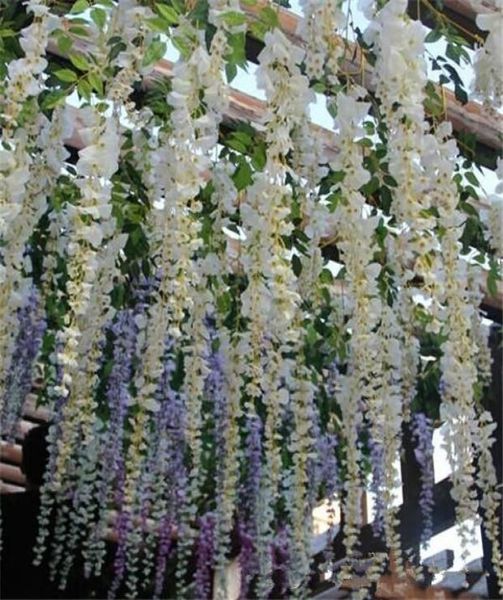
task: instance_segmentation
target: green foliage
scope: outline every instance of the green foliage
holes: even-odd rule
[[[149,45],[146,50],[143,58],[142,65],[146,67],[154,64],[164,57],[167,49],[167,46],[165,42],[158,40],[153,40]]]

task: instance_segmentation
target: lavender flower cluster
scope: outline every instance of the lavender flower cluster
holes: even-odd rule
[[[210,511],[198,519],[199,529],[199,534],[196,549],[196,570],[194,579],[195,583],[195,597],[202,599],[211,597],[211,588],[212,576],[213,558],[215,551],[214,543],[215,523],[215,517]]]
[[[24,401],[32,389],[34,364],[40,350],[47,323],[43,317],[38,290],[31,288],[25,303],[18,311],[18,333],[16,337],[14,350],[12,354],[11,369],[7,375],[1,415],[2,433],[8,441],[14,441],[15,427],[20,417]]]
[[[417,446],[414,451],[415,457],[420,466],[421,474],[421,488],[419,500],[423,518],[422,541],[427,542],[433,534],[433,525],[432,516],[434,503],[433,496],[434,480],[433,457],[433,447],[432,442],[433,428],[431,419],[427,417],[424,413],[415,413],[412,418],[412,434]]]

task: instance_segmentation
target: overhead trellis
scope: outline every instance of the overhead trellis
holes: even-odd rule
[[[78,1],[74,3],[32,1],[7,7],[1,17],[2,61],[0,175],[0,368],[2,435],[11,440],[25,399],[37,378],[39,402],[52,410],[50,463],[43,488],[36,561],[46,561],[63,588],[75,560],[83,560],[87,575],[101,573],[106,561],[105,533],[111,523],[116,537],[110,595],[209,597],[214,573],[222,580],[231,550],[239,548],[242,597],[268,597],[280,572],[284,596],[305,596],[311,569],[312,511],[326,497],[341,503],[346,563],[332,573],[337,582],[349,577],[358,558],[361,495],[368,486],[379,496],[373,528],[384,539],[402,573],[405,557],[397,520],[398,463],[404,422],[409,424],[420,456],[425,539],[431,525],[431,427],[444,422],[462,545],[468,545],[482,508],[486,534],[493,544],[492,561],[501,583],[498,507],[501,500],[491,456],[493,421],[480,402],[490,379],[488,330],[478,309],[485,294],[496,294],[502,254],[500,199],[486,203],[473,161],[461,158],[447,116],[462,112],[451,97],[447,103],[426,76],[425,32],[401,0],[367,6],[369,25],[350,49],[361,58],[359,72],[348,68],[348,16],[340,2],[304,1],[295,41],[286,35],[275,4],[233,1]],[[476,93],[485,97],[486,108],[475,108],[477,132],[497,138],[486,111],[497,108],[501,85],[496,24],[481,19],[489,34],[476,59]],[[246,62],[247,31],[261,43],[256,80],[266,99],[248,117],[227,85]],[[331,131],[313,127],[308,113],[316,93],[324,93],[333,122]],[[161,65],[170,44],[180,55],[167,74]],[[368,577],[377,577],[386,564],[376,555]],[[326,242],[336,246],[338,267],[326,258]],[[451,40],[454,56],[463,57],[462,40]],[[467,92],[449,69],[459,99]]]

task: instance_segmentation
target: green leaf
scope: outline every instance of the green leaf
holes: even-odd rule
[[[362,185],[361,192],[366,196],[372,196],[379,188],[380,183],[378,178],[374,176],[363,186]]]
[[[253,37],[259,40],[263,40],[268,29],[261,21],[253,21],[249,26],[249,31]]]
[[[89,33],[88,28],[81,25],[73,25],[71,26],[70,26],[68,31],[73,34],[82,37],[88,37]]]
[[[247,187],[253,182],[252,175],[252,171],[250,167],[246,161],[243,159],[239,162],[239,166],[233,176],[233,180],[239,192]]]
[[[257,170],[262,171],[264,168],[267,160],[266,153],[266,144],[262,141],[254,144],[252,157],[251,158],[253,167]]]
[[[175,9],[171,6],[159,3],[155,3],[155,9],[158,14],[170,25],[177,25],[179,21],[179,15]]]
[[[491,268],[488,274],[487,279],[487,288],[489,293],[492,297],[496,297],[498,294],[498,283],[499,279],[498,272],[496,269]]]
[[[237,33],[228,35],[228,46],[229,50],[225,57],[228,62],[229,63],[246,68],[247,61],[246,52],[246,36],[244,32]]]
[[[333,283],[333,275],[331,271],[327,268],[324,268],[321,272],[319,278],[319,279],[322,284],[329,284]]]
[[[144,66],[148,66],[157,62],[162,58],[166,52],[167,47],[166,43],[159,40],[155,40],[150,43],[147,49],[143,58],[142,65]]]
[[[375,133],[375,126],[373,122],[369,121],[365,121],[363,124],[363,126],[365,130],[368,135],[374,135]]]
[[[231,148],[243,154],[247,153],[247,146],[242,143],[239,139],[234,139],[232,135],[227,141],[226,139],[226,145]]]
[[[473,216],[477,218],[479,217],[478,213],[475,207],[470,204],[467,202],[460,202],[460,207],[465,213]]]
[[[127,46],[124,42],[119,42],[114,45],[110,48],[109,55],[109,60],[112,61],[121,53],[119,52],[126,50]]]
[[[233,27],[231,26],[236,26],[243,25],[247,20],[246,16],[244,13],[236,11],[229,11],[222,14],[222,18],[227,25]]]
[[[89,8],[89,4],[87,0],[77,0],[73,5],[70,11],[70,14],[75,14],[80,13],[84,11]]]
[[[103,82],[101,78],[97,73],[93,72],[89,72],[87,76],[88,81],[91,86],[98,94],[98,95],[103,96],[104,93]]]
[[[477,178],[473,172],[468,171],[468,172],[465,173],[465,177],[473,186],[478,187],[480,186],[479,182]]]
[[[373,143],[371,139],[367,138],[362,138],[357,142],[359,146],[366,147],[373,147]]]
[[[73,42],[72,38],[67,35],[63,33],[57,35],[57,45],[59,50],[65,55],[69,53],[71,48],[73,44]]]
[[[298,277],[299,277],[302,271],[302,263],[298,255],[297,254],[293,254],[291,259],[293,272]]]
[[[152,31],[160,32],[165,33],[169,29],[170,25],[165,19],[160,16],[156,16],[148,19],[146,21]]]
[[[437,28],[430,31],[425,38],[425,43],[433,43],[437,41],[442,37],[442,33],[440,29]]]
[[[65,82],[73,83],[77,80],[77,76],[74,71],[73,71],[69,69],[60,69],[54,72],[55,75],[60,81]]]
[[[179,15],[184,14],[186,8],[185,4],[185,0],[171,0],[171,4],[175,10]]]
[[[233,81],[237,74],[237,65],[231,62],[227,62],[225,65],[225,70],[227,81],[228,85],[229,84]]]
[[[447,44],[446,49],[445,55],[459,65],[460,61],[461,51],[460,47],[454,44]]]
[[[0,38],[4,38],[13,37],[17,35],[17,34],[14,30],[7,28],[2,28],[4,29],[0,29]]]
[[[272,29],[279,26],[278,12],[270,6],[265,6],[260,12],[260,19],[268,29]]]
[[[103,30],[107,20],[107,13],[104,9],[96,7],[92,9],[90,16],[94,23],[98,26],[100,30]]]
[[[87,100],[90,100],[92,93],[92,88],[90,84],[87,80],[88,79],[84,79],[80,80],[77,86],[77,90],[80,96]]]
[[[173,36],[171,41],[177,50],[179,51],[183,58],[188,58],[190,55],[190,47],[185,39],[181,36]]]
[[[468,97],[467,93],[462,86],[458,85],[456,85],[454,90],[456,99],[463,104],[466,104],[468,101]]]
[[[51,92],[45,96],[42,102],[42,109],[52,109],[58,105],[63,104],[69,92],[65,89],[66,90],[59,90]]]
[[[72,64],[78,69],[82,71],[89,71],[90,65],[86,56],[80,53],[70,53],[69,58]]]

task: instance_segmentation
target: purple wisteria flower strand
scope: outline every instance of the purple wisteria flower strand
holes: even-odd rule
[[[290,556],[289,539],[288,529],[284,525],[279,527],[271,546],[272,561],[274,581],[274,596],[284,597],[289,588],[289,571],[288,569]]]
[[[214,545],[215,521],[215,516],[211,513],[207,513],[198,520],[199,534],[196,547],[196,567],[194,579],[195,583],[195,597],[202,600],[211,598],[211,591],[212,571],[215,549]]]
[[[377,537],[383,534],[384,528],[384,518],[385,504],[382,494],[382,490],[385,483],[384,472],[384,450],[383,443],[375,439],[374,435],[370,434],[368,442],[370,451],[371,475],[370,490],[373,494],[373,516],[372,527],[374,535]]]
[[[6,379],[5,392],[2,401],[2,411],[1,415],[2,433],[9,441],[14,442],[15,428],[22,411],[24,402],[33,385],[33,374],[35,362],[39,352],[46,327],[46,323],[40,304],[40,298],[36,289],[32,288],[27,295],[26,302],[18,311],[18,331],[12,356],[11,368]]]
[[[240,598],[247,598],[248,589],[251,579],[257,574],[259,566],[257,554],[258,520],[259,518],[257,500],[260,489],[260,485],[262,470],[262,437],[263,425],[257,414],[247,415],[246,424],[246,436],[244,452],[246,468],[246,475],[240,493],[240,509],[241,517],[238,524],[238,533],[241,544],[241,551],[239,559],[241,570],[241,579]]]
[[[421,533],[421,539],[423,543],[427,543],[433,534],[433,522],[432,518],[434,505],[433,495],[434,479],[433,452],[433,445],[432,441],[433,431],[432,421],[423,413],[415,413],[412,417],[411,427],[413,438],[416,442],[416,446],[414,452],[415,457],[420,467],[421,475],[421,489],[419,499],[423,520],[423,525]]]
[[[113,338],[112,367],[109,377],[105,397],[110,416],[107,425],[99,475],[99,489],[96,500],[100,516],[94,527],[93,533],[85,544],[86,568],[87,572],[99,572],[102,566],[106,550],[103,538],[107,522],[106,509],[113,500],[114,494],[114,487],[120,482],[124,465],[122,454],[125,422],[131,397],[130,386],[133,370],[133,361],[135,352],[138,329],[135,322],[135,316],[132,309],[124,309],[117,314],[115,321],[109,326],[109,331]]]
[[[152,517],[158,521],[158,545],[155,557],[154,598],[161,597],[164,586],[167,561],[173,550],[173,535],[182,535],[179,525],[182,508],[186,502],[187,469],[185,463],[186,446],[185,437],[185,403],[181,394],[172,388],[172,378],[176,368],[174,357],[175,346],[172,340],[168,339],[166,343],[166,352],[163,365],[163,372],[160,379],[156,397],[160,405],[156,434],[158,438],[155,477],[152,494]]]

